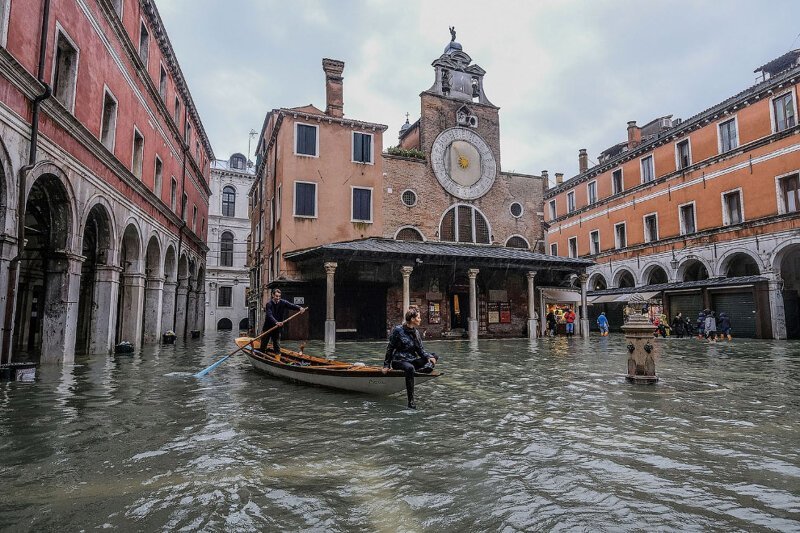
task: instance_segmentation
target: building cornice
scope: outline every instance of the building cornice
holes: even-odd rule
[[[282,108],[277,111],[285,116],[289,116],[293,118],[302,118],[309,121],[326,122],[329,124],[339,124],[346,127],[365,129],[383,132],[389,129],[387,125],[362,121],[353,119],[335,117],[328,115],[308,113],[293,109]]]
[[[197,127],[197,132],[201,137],[210,159],[215,159],[212,147],[205,131],[187,84],[159,13],[153,0],[139,0],[142,10],[151,26],[154,33],[154,37],[166,59],[167,64],[171,71],[177,88],[185,100],[185,104]],[[109,0],[101,0],[107,4]]]

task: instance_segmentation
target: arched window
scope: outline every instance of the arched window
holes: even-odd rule
[[[240,154],[235,154],[231,156],[229,164],[231,169],[241,170],[245,170],[245,157]]]
[[[223,188],[222,199],[222,215],[224,216],[231,217],[235,216],[235,210],[236,192],[233,186],[226,186]]]
[[[396,240],[408,241],[421,242],[424,240],[420,232],[413,228],[407,227],[402,229],[398,232],[396,236]]]
[[[232,329],[232,322],[231,320],[227,318],[222,318],[224,319],[219,320],[217,325],[217,329],[221,331],[227,331]]]
[[[440,228],[440,240],[445,241],[468,243],[491,244],[490,235],[488,222],[482,213],[477,209],[468,205],[456,205],[446,212],[442,220]]]
[[[228,232],[224,232],[221,237],[220,250],[220,265],[223,266],[229,267],[233,266],[233,247],[234,237],[232,233]]]
[[[528,249],[529,245],[527,241],[523,238],[519,236],[511,236],[506,243],[506,247],[519,248],[524,249]]]

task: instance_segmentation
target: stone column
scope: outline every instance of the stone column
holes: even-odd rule
[[[196,319],[197,326],[196,329],[200,330],[201,335],[204,334],[205,328],[205,324],[206,292],[202,286],[201,286],[197,296]],[[234,329],[238,327],[238,323],[234,323]]]
[[[160,341],[163,306],[164,278],[147,278],[145,288],[145,299],[143,333],[143,343],[148,344],[158,343]]]
[[[469,285],[469,292],[470,300],[469,304],[470,314],[468,321],[469,337],[470,340],[477,340],[478,336],[478,308],[476,284],[476,278],[479,272],[479,269],[468,269]]]
[[[189,287],[188,282],[188,277],[182,277],[184,278],[179,278],[176,293],[175,316],[175,328],[174,330],[178,338],[183,338],[186,334],[186,320],[187,300]]]
[[[585,338],[589,338],[589,328],[588,305],[587,299],[588,281],[588,276],[584,273],[579,276],[581,292],[581,305],[580,318],[581,336]]]
[[[5,332],[3,328],[5,324],[7,300],[7,289],[9,282],[11,264],[10,261],[16,254],[16,238],[6,235],[1,235],[0,238],[0,347],[3,346]],[[2,359],[3,355],[0,353],[0,363],[9,362]]]
[[[534,280],[536,275],[536,271],[528,271],[526,275],[528,282],[528,339],[536,339],[536,334],[538,322],[535,316],[535,293]]]
[[[769,280],[768,285],[769,292],[768,292],[771,322],[773,331],[772,332],[773,339],[787,339],[785,311],[782,293],[782,287],[783,283],[779,272],[773,272],[766,273]]]
[[[197,301],[197,283],[195,279],[189,283],[187,298],[187,305],[186,328],[189,333],[197,329],[196,321],[197,317],[196,309]]]
[[[90,338],[89,351],[93,354],[109,354],[113,351],[115,336],[115,328],[117,321],[117,307],[119,292],[120,275],[122,271],[121,267],[110,265],[96,265],[93,300],[93,310],[90,327]]]
[[[335,346],[336,335],[335,312],[335,300],[334,277],[335,271],[338,266],[336,262],[325,262],[324,266],[326,273],[326,313],[325,332],[324,339],[325,347],[332,350]]]
[[[547,334],[547,327],[546,314],[547,308],[546,310],[544,291],[540,289],[540,307],[539,305],[540,313],[540,333],[541,337],[545,337]]]
[[[400,268],[403,280],[403,302],[401,314],[402,312],[403,316],[410,305],[410,276],[413,270],[413,266],[404,266]]]
[[[162,297],[162,316],[161,331],[162,333],[173,330],[174,325],[177,283],[177,281],[165,281]]]
[[[42,348],[41,363],[74,362],[74,357],[78,317],[78,307],[80,287],[81,267],[85,257],[65,252],[56,252],[49,258],[47,274],[43,318]]]
[[[145,275],[140,273],[128,273],[123,275],[123,283],[124,297],[123,299],[121,341],[129,341],[136,349],[141,348],[143,321],[143,314],[145,290]]]

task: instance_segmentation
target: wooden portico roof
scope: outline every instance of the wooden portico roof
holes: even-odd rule
[[[418,263],[437,265],[451,265],[455,262],[461,262],[471,266],[541,269],[565,270],[580,272],[595,263],[589,260],[546,255],[523,249],[489,245],[462,244],[458,243],[400,241],[382,238],[368,238],[358,240],[326,244],[311,248],[284,253],[284,258],[294,262],[303,262],[311,260],[335,261],[343,260],[371,262],[408,261],[410,265]]]

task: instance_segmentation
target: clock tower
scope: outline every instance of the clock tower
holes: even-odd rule
[[[541,250],[542,232],[539,216],[542,210],[542,179],[538,176],[504,172],[501,168],[499,109],[488,98],[484,89],[485,70],[476,64],[455,39],[455,29],[451,27],[451,39],[440,56],[432,62],[434,73],[432,86],[420,94],[420,119],[401,128],[398,146],[384,154],[384,236],[392,239],[508,246]]]

